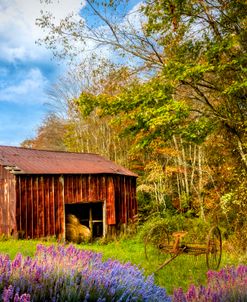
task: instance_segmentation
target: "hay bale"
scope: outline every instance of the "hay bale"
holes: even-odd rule
[[[89,228],[81,224],[79,220],[75,215],[70,214],[66,216],[66,222],[67,220],[66,227],[66,240],[78,243],[84,242],[88,242],[91,239],[92,235],[92,234]]]
[[[87,227],[81,224],[77,227],[78,232],[78,236],[79,242],[88,242],[91,238],[92,235],[90,229]]]
[[[75,215],[71,214],[70,214],[66,216],[67,223],[69,224],[78,225],[80,224],[79,220]]]
[[[74,242],[78,242],[79,240],[79,238],[78,225],[70,223],[67,223],[66,226],[66,240]]]

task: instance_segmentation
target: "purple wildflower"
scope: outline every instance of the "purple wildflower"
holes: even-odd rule
[[[176,290],[173,295],[173,301],[177,302],[231,302],[229,301],[235,302],[239,301],[240,302],[247,301],[247,266],[241,265],[238,267],[227,267],[223,269],[218,272],[214,271],[208,271],[207,276],[207,286],[197,286],[191,285],[187,293],[183,293],[181,289]]]
[[[31,300],[31,296],[33,302],[38,301],[96,301],[101,302],[116,301],[120,302],[133,301],[171,301],[164,289],[155,285],[153,277],[145,277],[143,271],[129,263],[123,264],[114,260],[109,260],[103,263],[101,254],[77,249],[73,246],[66,247],[61,245],[46,247],[38,244],[36,254],[33,260],[29,257],[24,259],[19,255],[11,262],[8,257],[5,259],[0,257],[0,276],[4,282],[3,288],[11,285],[17,290],[10,294],[10,290],[5,290],[6,299],[11,294],[11,298],[18,302],[27,302]]]

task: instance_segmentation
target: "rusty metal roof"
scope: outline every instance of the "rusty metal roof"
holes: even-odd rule
[[[20,147],[0,146],[0,165],[2,165],[12,173],[17,174],[117,174],[137,177],[137,175],[129,170],[97,154],[83,153],[77,153],[54,151],[48,151],[24,148]]]

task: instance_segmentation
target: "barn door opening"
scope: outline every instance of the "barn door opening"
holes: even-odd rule
[[[71,214],[76,216],[79,220],[81,224],[86,226],[90,229],[92,233],[92,237],[95,238],[101,237],[105,235],[105,209],[104,202],[92,202],[90,203],[81,203],[69,204],[65,204],[65,213],[66,217]]]

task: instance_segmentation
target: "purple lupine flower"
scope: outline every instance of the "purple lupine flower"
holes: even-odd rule
[[[20,296],[20,300],[18,301],[23,302],[30,302],[31,301],[31,297],[30,294],[25,294],[27,293],[23,294]]]
[[[155,285],[153,276],[145,277],[143,271],[129,263],[123,264],[115,260],[102,261],[102,255],[89,251],[84,251],[77,249],[73,246],[66,247],[61,245],[46,247],[38,244],[34,260],[28,257],[23,259],[19,254],[11,264],[9,259],[0,258],[0,263],[5,263],[9,268],[2,273],[0,264],[0,276],[5,275],[7,270],[9,277],[9,282],[14,285],[16,289],[15,302],[24,301],[29,301],[31,294],[33,302],[46,300],[53,301],[66,300],[87,301],[87,300],[100,302],[109,301],[119,301],[117,302],[136,301],[171,301],[171,298],[167,296],[165,290]]]
[[[184,302],[188,301],[186,299],[185,293],[184,295],[182,288],[178,288],[178,289],[174,291],[173,296],[173,301],[180,302]]]
[[[2,296],[2,300],[3,302],[7,302],[11,301],[14,295],[14,289],[12,285],[11,284],[8,288],[4,288]]]
[[[181,289],[176,290],[173,295],[173,301],[176,302],[184,301],[187,302],[227,302],[231,301],[238,302],[247,301],[247,266],[240,265],[239,267],[228,267],[224,268],[218,272],[208,271],[207,276],[207,286],[197,286],[191,285],[189,289],[185,295]],[[182,300],[185,296],[186,300]]]
[[[191,285],[186,295],[187,300],[190,301],[194,301],[192,300],[197,298],[196,287],[193,285]]]

